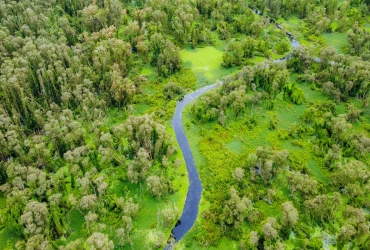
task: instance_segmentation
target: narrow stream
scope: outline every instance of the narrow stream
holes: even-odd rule
[[[187,195],[183,211],[181,217],[173,229],[171,234],[176,243],[191,229],[198,215],[198,209],[203,187],[194,163],[194,159],[182,125],[182,113],[184,108],[191,102],[206,92],[222,84],[222,82],[219,84],[214,84],[203,87],[185,96],[183,100],[178,102],[172,122],[173,128],[175,132],[176,138],[184,157],[186,163],[186,167],[188,172],[189,186]],[[292,49],[300,46],[299,42],[293,38],[290,32],[285,33],[291,42]],[[290,52],[288,55],[281,59],[275,60],[272,62],[277,62],[284,61],[292,57]],[[165,247],[165,250],[172,250],[174,245],[170,244]],[[277,23],[274,24],[281,30],[281,25]],[[258,14],[258,10],[253,10]]]
[[[176,242],[182,238],[184,234],[188,232],[193,225],[197,217],[198,213],[198,208],[201,195],[203,187],[196,169],[192,153],[182,125],[182,113],[184,108],[191,102],[203,94],[211,89],[214,89],[219,84],[213,84],[201,88],[185,96],[183,100],[178,102],[174,116],[172,122],[173,128],[175,132],[178,143],[185,159],[189,182],[189,186],[184,208],[180,219],[172,231],[172,235]],[[171,249],[170,247],[165,249]]]

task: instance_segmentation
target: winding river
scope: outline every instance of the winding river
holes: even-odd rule
[[[214,84],[203,87],[187,95],[180,101],[177,104],[176,110],[172,121],[172,125],[175,132],[176,138],[181,150],[186,163],[189,181],[189,187],[183,211],[180,219],[172,231],[172,235],[177,243],[192,227],[197,217],[199,204],[203,187],[194,163],[194,159],[186,136],[182,124],[182,113],[185,107],[191,102],[206,92],[222,84],[222,82],[219,84]],[[300,46],[299,42],[293,38],[289,31],[286,34],[291,42],[292,49]],[[274,60],[273,62],[285,61],[291,57],[291,53],[282,59]],[[172,244],[165,246],[165,250],[169,250],[173,248]],[[274,21],[277,28],[282,29],[281,25]],[[261,15],[261,12],[253,8],[252,8],[255,13]]]
[[[177,241],[182,238],[184,234],[188,232],[193,225],[196,218],[198,214],[198,207],[201,196],[202,190],[202,184],[195,166],[194,161],[190,147],[183,128],[182,121],[182,113],[184,108],[191,102],[200,96],[204,93],[210,90],[215,88],[218,84],[213,84],[199,89],[185,96],[182,101],[178,102],[174,116],[172,122],[173,128],[175,132],[177,140],[185,160],[188,174],[189,182],[189,186],[187,195],[183,211],[180,219],[173,230],[172,229],[172,234],[176,242]]]

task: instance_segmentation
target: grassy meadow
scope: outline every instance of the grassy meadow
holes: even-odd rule
[[[192,70],[197,78],[197,87],[213,83],[217,80],[222,78],[227,75],[235,71],[236,67],[229,68],[225,68],[221,66],[222,61],[223,51],[214,47],[206,46],[207,47],[194,49],[188,48],[184,49],[179,53],[183,61],[183,66]]]
[[[344,54],[344,52],[343,48],[348,45],[347,40],[347,35],[346,33],[342,33],[335,32],[331,33],[324,33],[323,35],[325,39],[327,45],[330,46],[334,47],[339,54]]]

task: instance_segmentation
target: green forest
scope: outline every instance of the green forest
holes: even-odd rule
[[[279,250],[284,249],[370,249],[370,0],[51,0],[0,0],[0,249],[32,250],[195,249]],[[187,167],[172,124],[176,107],[186,95],[210,84],[218,84],[185,107],[181,120],[203,188],[197,219],[191,229],[180,239],[174,238],[171,232],[181,217],[189,187]]]

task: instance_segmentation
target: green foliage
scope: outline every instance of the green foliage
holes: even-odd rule
[[[308,241],[308,245],[307,245],[310,249],[317,250],[322,249],[323,244],[322,241],[321,237],[314,237]]]
[[[158,75],[166,77],[174,73],[179,70],[180,70],[182,61],[180,56],[179,51],[176,47],[171,41],[166,39],[159,33],[156,33],[150,37],[151,46],[153,54],[152,59],[152,64],[156,66]]]
[[[302,171],[303,169],[307,169],[308,162],[309,158],[309,154],[303,152],[298,150],[290,150],[289,153],[289,163],[290,169],[294,170],[295,171]]]
[[[320,249],[323,242],[314,240],[316,236],[311,226],[318,224],[324,230],[335,230],[337,236],[341,231],[328,226],[327,221],[343,224],[338,214],[343,212],[343,204],[347,202],[355,206],[362,206],[366,195],[360,191],[361,184],[355,181],[343,190],[340,196],[336,195],[339,188],[329,181],[333,179],[333,173],[338,173],[337,164],[343,164],[343,160],[336,159],[338,152],[345,158],[349,156],[359,158],[355,153],[346,154],[344,148],[348,150],[352,147],[348,137],[350,133],[355,138],[359,138],[355,131],[348,125],[347,119],[355,120],[361,117],[361,112],[353,105],[348,106],[346,115],[338,115],[339,109],[342,114],[345,108],[338,109],[338,105],[327,99],[317,90],[310,90],[307,85],[293,83],[285,85],[285,99],[294,103],[291,99],[293,90],[297,91],[303,100],[307,99],[307,103],[302,101],[299,106],[289,104],[279,95],[275,98],[270,98],[263,103],[258,102],[250,106],[246,106],[239,116],[229,117],[226,128],[215,125],[216,119],[202,119],[211,107],[218,108],[223,107],[222,98],[226,101],[225,94],[234,93],[244,85],[249,86],[248,78],[245,74],[251,70],[242,70],[237,81],[226,80],[218,95],[216,91],[197,102],[194,106],[198,111],[193,114],[193,120],[198,118],[202,121],[196,125],[200,127],[202,133],[198,134],[199,142],[190,144],[199,149],[205,159],[206,163],[200,164],[200,174],[205,187],[211,189],[204,196],[207,201],[214,205],[201,215],[208,221],[200,220],[201,225],[220,225],[216,218],[223,219],[225,212],[217,201],[229,202],[229,198],[214,188],[215,184],[221,189],[227,188],[227,184],[231,185],[240,192],[240,197],[244,192],[254,202],[245,223],[240,226],[246,232],[250,232],[251,227],[261,230],[267,216],[280,216],[281,211],[276,207],[290,199],[298,211],[300,219],[294,231],[297,238],[288,240],[295,246],[310,247]],[[289,149],[288,168],[274,168],[275,160],[272,151],[258,149],[256,154],[251,154],[259,145],[265,145],[267,140],[273,148]],[[238,140],[244,142],[238,146],[242,149],[234,162],[229,163],[228,151],[218,145],[223,142],[226,147],[231,147],[227,142]],[[235,226],[226,224],[229,239],[241,239],[235,231]],[[241,182],[235,180],[235,168],[248,169]],[[255,127],[249,114],[256,111],[258,126]],[[283,240],[289,236],[285,229],[279,229],[278,233]],[[329,170],[325,168],[325,161],[330,158],[334,167]],[[225,172],[225,168],[230,165],[234,166],[229,173]],[[340,146],[341,150],[337,150],[333,144],[343,142]],[[233,107],[228,107],[225,111],[234,114]],[[268,111],[270,99],[275,108]],[[355,144],[361,140],[366,140],[364,138],[351,140]],[[198,244],[204,245],[204,239],[198,239]],[[254,137],[260,137],[257,141]],[[319,206],[325,204],[325,208]],[[270,127],[275,130],[269,131]]]
[[[271,130],[275,130],[277,127],[279,122],[278,118],[274,113],[272,116],[271,114],[269,125],[269,129]]]
[[[222,67],[223,66],[227,68],[231,68],[229,67],[233,66],[234,62],[234,58],[232,54],[230,53],[232,52],[226,51],[223,55],[222,59],[223,59]]]
[[[293,83],[288,83],[290,84],[286,84],[283,88],[284,92],[284,97],[288,100],[294,103],[299,105],[303,103],[305,100],[305,96],[303,90],[298,87],[297,84]]]
[[[274,110],[274,109],[276,105],[276,101],[275,100],[271,100],[269,99],[265,101],[266,105],[266,109],[269,110]]]
[[[167,99],[173,99],[176,95],[181,96],[184,94],[184,89],[172,82],[168,82],[164,87],[164,93]]]
[[[279,55],[282,55],[289,51],[290,51],[291,46],[289,42],[285,41],[282,41],[278,43],[275,47],[276,50]]]

